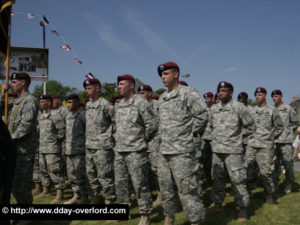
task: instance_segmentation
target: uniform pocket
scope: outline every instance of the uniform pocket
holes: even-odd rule
[[[198,188],[198,184],[197,173],[193,173],[193,174],[189,176],[182,179],[181,182],[181,191],[184,195],[185,194],[191,193]]]

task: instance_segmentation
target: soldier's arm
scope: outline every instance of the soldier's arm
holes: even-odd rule
[[[272,117],[273,116],[272,120],[273,118],[273,122],[275,129],[275,139],[277,139],[283,131],[284,130],[284,126],[281,118],[279,113],[277,109],[275,108],[273,112],[273,113]]]
[[[289,113],[290,123],[293,131],[294,133],[299,125],[300,125],[299,122],[298,118],[296,113],[292,107],[290,107]]]
[[[28,100],[30,101],[25,101],[22,107],[21,111],[21,115],[22,119],[21,119],[19,124],[16,129],[13,133],[12,136],[13,139],[20,139],[32,133],[33,127],[34,127],[35,130],[37,128],[33,126],[37,126],[36,125],[37,121],[38,107],[36,102],[32,100]]]
[[[256,131],[256,127],[255,122],[253,118],[250,113],[250,112],[246,107],[242,105],[241,108],[239,118],[240,116],[240,120],[242,123],[244,132],[243,136],[247,137],[254,133]]]
[[[202,136],[203,132],[204,133],[206,126],[208,122],[208,114],[206,106],[204,105],[200,96],[196,91],[193,91],[188,97],[187,101],[187,105],[188,109],[191,114],[193,118],[193,132],[194,136],[198,136],[198,135]]]
[[[57,111],[52,114],[52,116],[54,125],[56,128],[58,132],[57,138],[59,139],[57,140],[63,140],[65,137],[65,131],[66,127],[65,122],[61,115],[57,112]]]
[[[139,112],[142,118],[145,128],[145,137],[147,141],[151,140],[154,136],[156,133],[158,129],[158,118],[156,114],[155,114],[152,106],[145,100],[139,107]]]

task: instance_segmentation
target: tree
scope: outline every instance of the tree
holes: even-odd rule
[[[155,91],[155,93],[159,95],[163,94],[166,90],[167,89],[161,88]]]
[[[73,87],[64,86],[59,82],[55,80],[51,80],[46,83],[47,94],[53,95],[61,95],[62,97],[63,98],[67,96],[68,94],[73,93],[78,93],[79,91],[79,90]],[[33,94],[37,99],[43,94],[43,84],[39,85],[36,85],[34,89]]]

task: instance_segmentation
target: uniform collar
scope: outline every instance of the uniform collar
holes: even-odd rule
[[[182,87],[183,86],[179,84],[177,88],[174,90],[169,92],[165,92],[164,97],[163,95],[163,100],[167,101],[168,100],[174,98],[176,98],[178,96],[179,92]]]
[[[20,103],[29,93],[30,92],[26,92],[24,95],[16,99],[15,98],[14,104],[19,105],[17,104],[21,104]]]

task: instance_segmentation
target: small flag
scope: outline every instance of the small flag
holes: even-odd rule
[[[55,30],[50,31],[57,36],[60,36],[59,32]]]
[[[44,26],[50,23],[48,19],[47,19],[44,15],[40,21],[40,26]]]
[[[30,13],[27,13],[26,16],[28,19],[33,19],[34,17],[34,15]]]
[[[191,77],[190,76],[190,74],[184,74],[186,75],[182,75],[182,77],[187,78]]]
[[[11,16],[15,15],[15,12],[13,11],[11,11]]]
[[[82,64],[82,61],[80,59],[76,58],[75,57],[75,62],[78,64]]]
[[[90,72],[84,76],[88,79],[94,79],[95,78],[93,74]]]
[[[70,51],[71,49],[71,47],[67,44],[59,47],[63,50]]]

